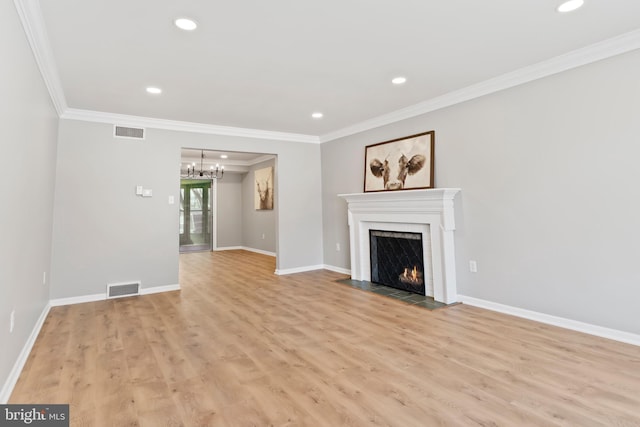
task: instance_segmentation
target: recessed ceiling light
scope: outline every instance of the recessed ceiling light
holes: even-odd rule
[[[196,29],[198,24],[194,21],[190,19],[186,18],[179,18],[174,21],[174,22],[177,27],[183,30],[188,31],[192,31]]]
[[[318,119],[322,118],[323,117],[323,113],[319,112],[314,112],[312,115],[313,118]]]
[[[579,8],[584,5],[584,0],[568,0],[560,5],[557,9],[558,12],[564,13],[568,12],[573,11]]]
[[[392,83],[396,85],[404,84],[407,80],[406,77],[400,76],[392,79]]]
[[[155,87],[147,87],[146,90],[148,93],[153,94],[160,94],[162,93],[162,89]]]
[[[221,157],[219,158],[223,159],[227,159],[228,157],[228,155],[223,154],[219,156]]]

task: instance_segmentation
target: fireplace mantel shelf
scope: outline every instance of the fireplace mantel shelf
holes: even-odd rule
[[[411,231],[423,233],[423,241],[430,246],[430,251],[426,251],[425,267],[430,264],[433,275],[433,286],[431,292],[435,300],[449,304],[457,301],[454,243],[453,233],[455,229],[454,210],[454,197],[461,190],[457,188],[430,189],[344,194],[337,195],[348,202],[348,222],[350,230],[351,272],[353,280],[371,280],[369,252],[369,229],[377,229],[395,231]]]
[[[342,194],[337,195],[343,198],[349,202],[368,201],[416,201],[439,200],[452,200],[460,190],[459,188],[436,188],[434,189],[402,190],[403,191],[387,191],[360,193]]]

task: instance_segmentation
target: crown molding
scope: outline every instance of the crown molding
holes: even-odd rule
[[[55,108],[60,118],[188,132],[317,144],[327,142],[428,113],[575,68],[635,50],[640,48],[640,29],[629,32],[505,74],[377,117],[331,132],[319,136],[311,135],[214,125],[143,117],[68,108],[62,86],[50,45],[38,0],[13,0],[38,66]]]
[[[125,115],[69,108],[65,99],[64,92],[50,45],[38,0],[14,0],[15,6],[36,61],[55,108],[60,118],[143,127],[188,132],[242,137],[319,144],[319,136],[280,132],[194,123]]]
[[[13,0],[21,21],[27,38],[39,69],[49,93],[53,104],[60,117],[67,108],[67,105],[62,86],[50,45],[38,0]]]
[[[320,143],[323,143],[421,115],[451,106],[552,75],[635,50],[640,48],[640,30],[635,30],[564,54],[499,76],[404,108],[319,136]]]
[[[76,120],[94,122],[114,124],[125,126],[150,128],[177,131],[240,137],[319,144],[319,136],[253,129],[232,127],[188,122],[153,118],[87,110],[68,108],[61,115],[62,119]]]

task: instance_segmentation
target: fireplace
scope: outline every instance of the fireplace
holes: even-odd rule
[[[371,282],[380,284],[415,293],[425,295],[425,276],[424,271],[422,234],[379,230],[370,230],[370,248]]]
[[[435,301],[451,304],[457,301],[455,254],[453,233],[455,229],[454,210],[454,197],[461,190],[456,188],[441,188],[437,189],[390,191],[338,195],[347,201],[350,247],[351,279],[361,281],[372,281],[370,230],[404,233],[419,233],[422,239],[423,259],[424,295],[433,296]],[[407,274],[412,275],[414,266],[408,266]],[[416,276],[420,267],[416,263]],[[400,274],[404,275],[404,269]]]

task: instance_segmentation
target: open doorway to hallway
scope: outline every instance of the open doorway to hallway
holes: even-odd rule
[[[264,153],[245,153],[225,151],[182,148],[181,156],[180,252],[234,250],[241,249],[276,256],[278,199],[277,178],[277,156]],[[269,192],[273,198],[273,203],[261,203],[261,198],[265,191],[265,185],[269,185]],[[217,167],[221,171],[224,166],[224,173],[215,178],[208,176],[211,170]],[[265,173],[270,173],[271,179],[264,180]]]

